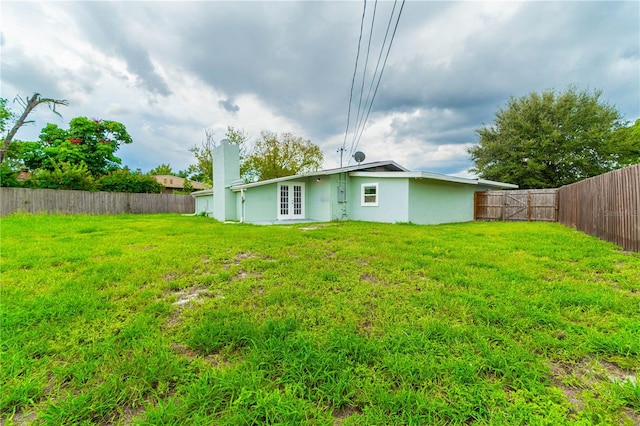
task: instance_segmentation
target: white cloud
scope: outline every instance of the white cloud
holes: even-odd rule
[[[118,152],[128,166],[146,170],[165,162],[184,169],[192,160],[188,148],[203,141],[205,128],[213,127],[216,138],[223,138],[229,124],[256,138],[262,130],[294,133],[322,146],[326,168],[339,165],[338,148],[343,144],[348,100],[362,6],[352,2],[291,2],[259,3],[231,2],[74,2],[2,2],[2,96],[11,99],[38,91],[45,96],[69,99],[72,105],[59,109],[65,119],[60,120],[44,107],[31,114],[37,125],[21,129],[18,138],[35,139],[47,121],[63,126],[78,115],[123,121],[135,141]],[[379,91],[358,149],[367,153],[367,161],[392,159],[410,168],[446,172],[460,172],[470,166],[465,147],[476,140],[475,129],[488,122],[509,97],[553,87],[560,90],[572,82],[581,88],[603,88],[603,99],[619,107],[630,121],[640,116],[640,80],[638,76],[640,41],[636,5],[630,2],[407,2]],[[391,2],[378,3],[379,26],[373,41],[381,41]],[[378,50],[374,47],[370,64],[374,63]]]

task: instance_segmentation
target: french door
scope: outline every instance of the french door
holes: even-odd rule
[[[304,183],[288,182],[278,184],[278,211],[277,218],[278,220],[289,219],[305,219],[305,214]]]

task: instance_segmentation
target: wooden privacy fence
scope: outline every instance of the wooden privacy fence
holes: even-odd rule
[[[594,236],[614,243],[630,251],[640,251],[640,164],[614,171],[559,188],[558,193],[559,215],[557,220],[567,226],[572,227]]]
[[[557,189],[531,189],[527,190],[505,190],[478,192],[475,193],[474,202],[474,214],[475,220],[500,221],[549,221],[553,222],[557,221],[558,208],[557,203]]]
[[[195,209],[195,199],[190,195],[95,192],[68,190],[9,188],[2,187],[0,191],[0,216],[5,216],[16,212],[39,213],[43,212],[67,214],[115,214],[132,213],[136,214],[153,213],[193,213]]]

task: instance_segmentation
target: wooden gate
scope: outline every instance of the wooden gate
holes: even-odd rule
[[[557,221],[557,189],[538,189],[534,190],[509,190],[476,192],[474,199],[474,214],[475,220],[484,220],[493,221],[497,220],[508,221]]]
[[[530,221],[530,202],[531,200],[530,193],[512,193],[504,192],[504,211],[503,220],[508,221]]]

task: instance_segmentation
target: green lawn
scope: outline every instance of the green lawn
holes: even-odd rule
[[[472,223],[435,226],[393,225],[352,222],[285,226],[222,225],[208,218],[171,215],[74,216],[16,215],[1,219],[1,365],[0,424],[52,424],[240,425],[245,424],[394,425],[640,424],[640,255],[623,252],[617,247],[555,223]]]

